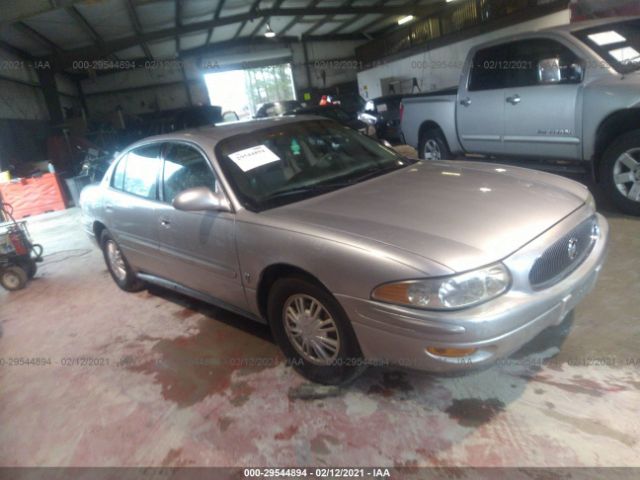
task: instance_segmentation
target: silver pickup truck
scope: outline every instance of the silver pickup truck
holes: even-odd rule
[[[561,162],[587,168],[619,208],[629,214],[640,215],[640,17],[634,18],[600,20],[569,25],[520,35],[478,46],[470,51],[457,89],[403,99],[402,128],[407,143],[416,147],[422,159],[445,159],[470,154],[507,158],[514,163],[529,159]]]

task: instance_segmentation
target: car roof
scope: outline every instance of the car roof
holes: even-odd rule
[[[222,140],[236,135],[254,132],[260,130],[276,126],[281,126],[302,121],[320,120],[321,121],[333,121],[324,117],[312,115],[298,115],[292,116],[268,117],[264,118],[218,124],[212,126],[200,127],[148,137],[138,141],[127,148],[127,150],[142,145],[153,142],[172,141],[181,141],[194,142],[204,146],[214,146]]]
[[[628,16],[624,17],[620,16],[621,17],[611,17],[592,20],[582,21],[554,27],[546,28],[538,31],[547,32],[559,31],[566,32],[573,32],[585,29],[596,28],[604,25],[627,21],[631,21],[640,19],[640,16]]]
[[[562,25],[536,30],[532,30],[513,35],[507,35],[499,37],[484,43],[478,44],[471,48],[470,54],[474,54],[483,49],[529,39],[536,38],[541,35],[554,37],[559,35],[564,36],[572,34],[578,31],[599,27],[605,25],[631,21],[640,19],[640,16],[628,16],[626,17],[611,17],[603,19],[591,20]]]

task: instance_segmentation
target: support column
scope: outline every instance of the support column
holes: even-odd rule
[[[51,124],[55,125],[62,123],[64,119],[60,100],[55,80],[55,75],[53,70],[49,68],[35,68],[44,97]]]

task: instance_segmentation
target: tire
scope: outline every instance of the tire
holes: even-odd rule
[[[605,150],[600,167],[600,178],[603,189],[616,206],[623,212],[631,215],[640,216],[640,130],[635,130],[619,137]]]
[[[437,128],[432,128],[421,133],[419,140],[418,150],[419,158],[425,160],[449,160],[453,158],[445,137],[441,130]]]
[[[37,265],[35,261],[31,258],[23,258],[18,263],[25,271],[29,280],[34,278],[37,272]]]
[[[20,266],[16,265],[12,265],[4,268],[0,271],[0,283],[7,291],[16,291],[22,289],[26,286],[28,279],[27,272]]]
[[[335,298],[323,287],[302,277],[288,277],[276,281],[270,291],[268,301],[268,318],[275,339],[289,362],[295,370],[310,381],[327,385],[341,385],[352,381],[366,369],[355,334],[345,313]],[[313,300],[323,309],[318,314],[318,318],[323,321],[322,330],[324,341],[314,340],[316,347],[326,351],[328,359],[319,359],[318,351],[307,342],[308,353],[302,351],[302,336],[295,337],[295,329],[297,325],[287,313],[303,312],[311,314]],[[315,340],[319,336],[309,335]],[[304,320],[314,321],[306,316]],[[315,328],[308,323],[307,328]],[[332,346],[327,346],[329,339]]]
[[[118,245],[106,229],[102,233],[100,239],[104,259],[108,270],[115,283],[123,290],[129,292],[136,292],[144,289],[144,283],[138,279],[135,273],[122,253]]]

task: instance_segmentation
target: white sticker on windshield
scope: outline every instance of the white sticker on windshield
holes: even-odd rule
[[[263,145],[259,145],[227,155],[235,163],[236,163],[241,170],[245,172],[273,162],[280,161],[279,157],[267,147]]]

